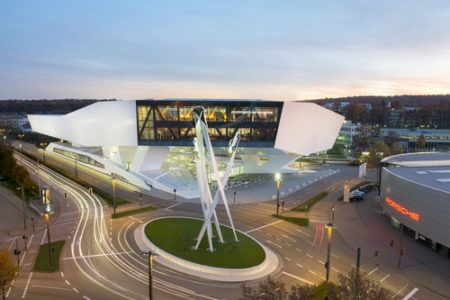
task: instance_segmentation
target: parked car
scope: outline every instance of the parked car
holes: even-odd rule
[[[362,196],[353,196],[349,198],[349,201],[354,202],[359,202],[364,200]]]
[[[354,196],[363,196],[366,194],[362,191],[358,190],[353,190],[352,192],[351,190],[351,195]]]

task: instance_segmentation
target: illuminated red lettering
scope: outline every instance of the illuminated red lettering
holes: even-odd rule
[[[420,217],[419,214],[410,211],[406,208],[400,205],[392,200],[388,197],[386,197],[385,200],[387,204],[394,208],[401,213],[405,215],[407,215],[411,218],[416,221],[419,221]]]

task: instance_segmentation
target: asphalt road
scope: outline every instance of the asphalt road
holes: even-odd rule
[[[160,209],[114,220],[110,218],[111,209],[95,196],[56,173],[41,166],[39,173],[42,181],[51,187],[54,200],[59,200],[58,213],[53,216],[51,228],[52,240],[67,240],[62,254],[61,271],[54,273],[38,273],[31,270],[39,245],[46,242],[45,228],[42,223],[31,235],[29,249],[25,255],[20,273],[8,293],[9,299],[148,299],[148,259],[139,253],[134,242],[133,231],[141,224],[159,216],[182,216],[202,217],[199,204],[149,199],[153,205],[158,205]],[[424,283],[417,282],[417,277],[411,276],[404,270],[395,268],[395,253],[391,255],[394,259],[374,258],[372,252],[370,223],[376,228],[384,217],[379,214],[370,219],[364,210],[360,210],[360,215],[355,214],[356,203],[343,204],[334,201],[341,195],[343,183],[356,184],[356,168],[342,167],[341,172],[313,183],[285,198],[286,215],[291,215],[286,210],[301,203],[324,189],[329,191],[327,198],[318,203],[308,216],[311,222],[308,227],[299,227],[293,224],[273,218],[271,214],[275,213],[275,201],[260,203],[231,205],[231,212],[237,228],[253,236],[270,248],[279,256],[282,265],[272,276],[290,285],[308,283],[317,284],[325,279],[326,231],[322,224],[332,220],[331,207],[335,205],[337,229],[333,232],[330,280],[336,281],[339,273],[348,273],[356,262],[356,246],[363,247],[361,269],[373,280],[390,289],[397,297],[404,296],[417,286],[420,290],[413,296],[417,299],[444,299],[449,297],[450,293],[440,282],[434,284],[432,279],[439,278],[446,281],[445,273],[436,275],[435,268],[421,269],[418,278],[424,278]],[[240,284],[215,282],[197,278],[170,270],[155,263],[154,268],[154,299],[237,299],[240,294]],[[29,169],[33,176],[37,175],[36,163],[24,157],[17,159]],[[352,232],[348,225],[361,220],[361,212],[370,224],[365,227],[359,224],[359,230]],[[224,207],[218,206],[218,216],[227,225]],[[136,193],[123,190],[123,197],[130,197]],[[439,260],[431,250],[425,248],[432,259]],[[367,199],[363,204],[372,209]],[[66,201],[63,196],[65,192],[70,196]],[[350,231],[353,236],[353,240],[346,236]],[[120,209],[139,206],[132,204]],[[259,282],[255,281],[248,284],[255,285]]]

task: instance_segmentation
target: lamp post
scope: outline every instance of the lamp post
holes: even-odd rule
[[[25,232],[27,230],[26,223],[26,217],[25,206],[24,191],[24,187],[22,183],[21,187],[18,187],[17,190],[21,190],[22,206],[23,212],[24,224],[24,228]]]
[[[280,205],[279,198],[279,188],[281,179],[281,175],[278,171],[275,175],[275,179],[277,184],[277,195],[276,212],[277,217],[279,214],[279,209]]]
[[[45,216],[47,228],[48,245],[49,263],[51,267],[52,265],[51,248],[50,230],[49,217],[49,213],[47,212],[46,211]]]
[[[147,251],[142,254],[149,257],[148,263],[149,265],[149,300],[151,300],[153,299],[152,288],[152,280],[153,280],[152,276],[153,260],[153,256],[157,256],[156,254],[151,251]]]
[[[330,261],[331,243],[331,239],[332,229],[337,227],[334,224],[330,222],[330,223],[325,224],[325,226],[328,230],[327,235],[328,239],[327,240],[327,253],[326,272],[326,282],[328,282],[329,278],[330,265]]]
[[[116,201],[115,188],[115,184],[116,182],[114,178],[112,178],[112,182],[113,196],[113,214],[114,218],[116,214]]]

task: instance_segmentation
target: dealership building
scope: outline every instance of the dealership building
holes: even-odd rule
[[[230,175],[256,173],[299,172],[288,166],[299,157],[332,148],[345,117],[312,103],[256,100],[216,99],[170,99],[152,100],[109,101],[98,102],[64,115],[28,115],[32,130],[63,140],[63,143],[52,143],[47,146],[46,151],[73,161],[144,190],[157,189],[171,193],[175,188],[178,195],[188,198],[195,198],[199,195],[196,177],[195,152],[193,141],[196,136],[194,120],[194,109],[199,106],[203,107],[209,135],[217,160],[221,177],[224,174],[229,157],[228,146],[236,134],[240,134],[239,148]],[[214,172],[208,169],[208,180],[215,180]]]
[[[380,193],[380,200],[384,213],[389,216],[392,224],[413,238],[439,252],[450,257],[450,156],[450,152],[432,152],[428,153],[417,153],[394,155],[381,160],[379,173]]]

